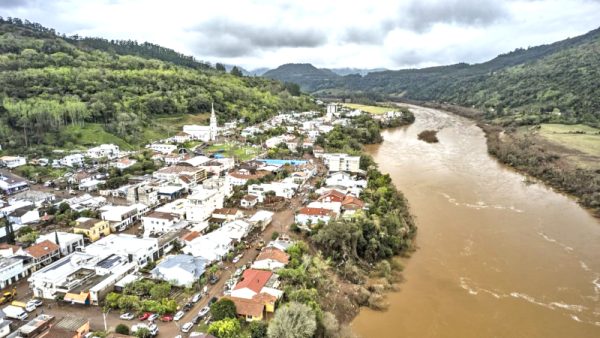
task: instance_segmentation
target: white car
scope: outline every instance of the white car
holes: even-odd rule
[[[210,310],[210,307],[206,306],[200,310],[198,314],[200,317],[204,317]]]
[[[159,316],[158,314],[153,314],[149,316],[147,320],[150,322],[152,322],[156,320]]]
[[[197,293],[193,296],[192,301],[192,302],[196,303],[202,298],[202,294],[201,293]]]
[[[133,313],[122,313],[124,314],[120,315],[120,319],[125,320],[131,320],[135,317]]]
[[[243,254],[241,254],[235,257],[234,258],[232,261],[234,264],[238,263],[243,256]]]
[[[37,299],[32,299],[27,302],[27,305],[31,305],[30,304],[36,307],[36,308],[42,306],[43,304],[43,302],[41,300]]]
[[[187,322],[189,323],[185,323],[181,328],[181,331],[185,333],[189,332],[192,328],[194,324],[191,322]]]
[[[180,311],[176,313],[173,318],[174,321],[179,321],[185,314],[185,312],[181,311]]]

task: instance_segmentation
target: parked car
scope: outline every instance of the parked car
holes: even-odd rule
[[[195,303],[196,303],[202,298],[202,294],[200,293],[196,293],[193,297],[191,301]]]
[[[42,306],[43,304],[43,302],[41,300],[37,299],[32,299],[28,301],[27,304],[31,304],[35,306],[36,308]]]
[[[152,322],[158,318],[160,316],[157,314],[152,314],[146,319],[150,322]]]
[[[186,312],[190,310],[193,306],[194,304],[190,302],[186,303],[183,307],[183,311],[187,311]]]
[[[198,314],[198,316],[200,316],[202,318],[207,315],[210,310],[210,307],[208,306],[206,306],[200,310]]]
[[[194,324],[191,322],[187,322],[189,323],[185,323],[181,328],[181,331],[185,333],[189,332],[192,328]]]
[[[209,283],[213,285],[217,283],[219,279],[220,278],[216,275],[214,274],[210,277],[209,282]]]
[[[239,262],[243,256],[243,252],[242,254],[240,254],[233,258],[232,262],[235,264]]]
[[[120,315],[120,319],[125,320],[132,320],[134,318],[134,314],[132,313],[124,313]],[[141,320],[143,320],[142,318]]]
[[[140,315],[138,319],[141,321],[147,320],[152,314],[153,313],[147,312],[145,314],[144,312],[141,316]]]
[[[192,319],[192,321],[194,324],[195,325],[199,324],[201,322],[202,318],[202,316],[198,315],[196,316]]]
[[[185,314],[185,312],[184,311],[180,311],[176,313],[173,319],[176,321],[179,321]]]
[[[174,318],[173,315],[169,314],[165,314],[159,318],[163,322],[168,322],[173,321]]]
[[[149,326],[150,333],[153,337],[154,336],[158,335],[159,329],[157,325],[155,324],[153,324]]]

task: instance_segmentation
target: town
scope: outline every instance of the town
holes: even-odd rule
[[[338,126],[347,126],[368,113],[335,103],[317,102],[324,111],[284,112],[256,125],[245,126],[243,121],[231,121],[219,126],[217,112],[212,108],[209,126],[186,125],[175,135],[156,141],[137,151],[126,151],[113,144],[101,144],[77,153],[54,152],[54,158],[0,157],[0,187],[5,197],[0,203],[0,213],[3,225],[0,229],[0,285],[1,289],[0,337],[125,337],[129,336],[212,337],[205,332],[210,323],[223,318],[223,309],[232,308],[237,318],[246,322],[267,321],[273,317],[284,294],[284,283],[276,273],[290,262],[289,249],[295,247],[299,232],[308,232],[335,219],[353,219],[370,207],[361,198],[361,193],[368,185],[367,173],[361,167],[360,153],[327,153],[318,140]],[[41,167],[61,174],[50,180],[35,173]],[[399,118],[404,113],[391,111],[371,118],[382,120]]]

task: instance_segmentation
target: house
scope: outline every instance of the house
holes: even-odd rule
[[[231,292],[231,296],[246,299],[251,299],[258,294],[265,293],[274,296],[278,299],[283,295],[283,291],[277,289],[279,285],[278,276],[270,271],[252,269],[248,269],[244,271],[240,280],[234,287]]]
[[[47,332],[54,320],[54,316],[49,315],[45,314],[40,314],[23,325],[9,335],[8,338],[38,337],[46,337]]]
[[[256,170],[240,169],[235,171],[229,172],[226,176],[226,178],[231,185],[236,186],[242,186],[246,184],[250,180],[259,180],[264,177],[270,174],[268,171],[260,170]]]
[[[235,164],[235,160],[232,158],[219,158],[215,159],[211,159],[210,161],[206,162],[198,167],[204,169],[208,173],[212,173],[213,175],[220,176],[225,173],[234,168]]]
[[[11,195],[21,191],[29,189],[29,183],[23,178],[4,170],[0,170],[0,188],[5,195]]]
[[[250,126],[243,129],[240,135],[243,137],[247,137],[262,133],[263,131],[263,130],[257,127],[253,126]]]
[[[79,248],[84,248],[84,239],[83,235],[79,234],[70,233],[64,232],[55,232],[53,233],[45,234],[40,236],[36,241],[36,243],[40,243],[45,241],[49,241],[53,243],[58,245],[60,248],[61,255],[65,256],[74,252]]]
[[[277,248],[271,247],[267,247],[262,250],[253,263],[252,266],[253,269],[265,270],[269,270],[273,271],[284,267],[288,264],[289,260],[289,255],[283,251]]]
[[[111,234],[87,246],[83,249],[85,253],[99,257],[105,257],[111,255],[115,255],[127,257],[129,261],[135,263],[138,267],[142,267],[150,262],[158,259],[161,255],[159,248],[159,240],[156,238],[139,238],[135,235],[123,234]]]
[[[173,152],[177,149],[176,145],[160,143],[153,143],[148,146],[146,146],[154,151],[164,154],[169,154]]]
[[[335,212],[331,211],[332,210],[321,208],[317,208],[305,207],[300,209],[295,216],[295,222],[305,226],[311,224],[316,224],[321,221],[327,223],[331,220],[335,218],[336,216]]]
[[[23,259],[15,257],[2,257],[0,260],[0,288],[4,289],[6,287],[15,283],[28,274],[24,268]]]
[[[34,223],[39,221],[40,219],[39,211],[32,205],[24,206],[19,208],[15,210],[10,214],[8,216],[8,222],[15,225],[21,225]]]
[[[110,160],[120,157],[120,150],[119,146],[112,144],[101,144],[101,145],[88,149],[86,155],[88,157],[95,159],[103,158],[104,157]]]
[[[289,199],[293,197],[298,187],[298,184],[286,182],[271,182],[273,183],[253,184],[248,186],[248,194],[258,197],[258,202],[264,202],[266,196],[268,192],[274,192],[275,196],[283,197],[284,198]]]
[[[354,177],[347,173],[339,172],[335,172],[325,179],[326,186],[343,187],[350,191],[357,196],[358,196],[363,189],[367,186],[367,181],[363,179],[358,179]]]
[[[168,281],[175,285],[183,287],[191,287],[204,273],[208,262],[204,259],[183,254],[179,255],[168,256],[155,267],[151,272],[153,278]]]
[[[111,163],[111,166],[113,166],[121,170],[123,170],[132,166],[137,163],[137,160],[125,157],[120,159],[115,162]]]
[[[100,208],[102,220],[108,221],[111,231],[122,231],[132,224],[150,210],[147,205],[141,203],[137,203],[127,206],[118,206],[108,205]]]
[[[27,268],[27,270],[32,271],[36,271],[42,267],[48,265],[60,257],[60,247],[48,240],[46,240],[35,244],[25,249],[26,254],[32,258],[32,262]]]
[[[149,206],[155,206],[158,202],[158,191],[157,187],[144,183],[140,183],[142,184],[135,185],[128,188],[126,198],[129,203],[140,203]]]
[[[0,243],[0,257],[6,257],[21,256],[25,255],[25,253],[21,246],[16,245],[12,245],[7,243]]]
[[[74,234],[82,234],[86,236],[91,242],[94,242],[101,238],[110,235],[111,231],[108,221],[92,218],[81,217],[76,220],[76,224],[73,229]]]
[[[261,231],[264,231],[268,225],[272,222],[272,220],[274,213],[270,211],[262,210],[258,210],[257,212],[248,219],[248,222],[252,224],[253,226],[260,227]]]
[[[203,236],[197,237],[187,242],[186,246],[182,250],[184,253],[189,254],[195,257],[203,258],[210,263],[218,261],[224,258],[228,252],[230,252],[233,248],[234,241],[228,235],[221,231],[213,231]]]
[[[345,171],[346,172],[360,172],[360,156],[351,156],[347,154],[339,153],[335,154],[327,153],[322,155],[325,164],[331,172]]]
[[[260,321],[264,319],[265,306],[262,301],[257,300],[253,299],[248,299],[236,297],[224,297],[231,300],[235,305],[237,316],[241,319],[243,319],[248,322],[256,321]]]
[[[193,183],[190,187],[201,182],[206,179],[207,175],[204,169],[188,166],[184,166],[174,165],[176,166],[165,167],[158,170],[153,173],[153,178],[165,180],[171,182],[180,182],[180,176],[187,176],[192,184]]]
[[[191,140],[192,140],[192,135],[182,131],[173,136],[170,140],[173,142],[180,144],[187,142]]]
[[[40,207],[46,204],[53,202],[56,198],[54,194],[37,190],[27,190],[15,194],[11,196],[8,200],[9,204],[13,204],[17,201],[26,201],[31,203],[37,207]]]
[[[186,154],[172,153],[165,155],[162,158],[166,165],[174,165],[178,164],[183,161],[188,157]]]
[[[346,196],[346,194],[334,189],[327,192],[323,194],[317,199],[319,202],[323,202],[328,203],[336,202],[341,204],[344,200]]]
[[[180,215],[173,213],[169,213],[157,211],[154,211],[142,217],[142,223],[144,230],[144,236],[148,237],[155,234],[164,233],[181,229],[188,225],[186,221],[181,222],[182,218]]]
[[[70,177],[68,178],[68,182],[72,184],[78,185],[93,181],[94,179],[94,175],[85,171],[78,171]]]
[[[220,209],[215,209],[212,214],[212,218],[218,219],[226,221],[233,221],[241,218],[245,215],[239,209],[233,208],[218,208]]]
[[[357,210],[361,209],[365,207],[365,203],[363,201],[356,197],[351,195],[347,195],[344,199],[341,204],[343,210]]]
[[[57,162],[61,166],[72,167],[70,168],[77,167],[83,167],[84,163],[84,156],[81,154],[72,154],[64,157]]]
[[[161,200],[168,200],[168,201],[177,199],[182,196],[186,189],[184,186],[178,185],[165,185],[157,187],[157,197]],[[187,181],[185,182],[189,183],[192,181]]]
[[[3,156],[1,157],[0,158],[0,165],[4,166],[11,169],[14,168],[21,166],[26,164],[26,159],[25,157],[15,156]]]
[[[249,209],[255,207],[258,202],[258,198],[257,196],[249,195],[245,195],[240,201],[240,205],[242,208]]]
[[[70,208],[78,212],[86,210],[95,210],[101,207],[106,204],[106,198],[101,196],[94,197],[87,193],[81,196],[76,196],[72,198],[64,200],[54,205],[59,208],[60,203],[66,203],[70,206]]]
[[[204,156],[196,156],[185,160],[181,162],[180,165],[185,166],[195,167],[199,167],[212,160],[208,157]]]
[[[215,209],[223,208],[224,198],[223,193],[219,193],[219,189],[203,189],[205,188],[196,190],[190,195],[187,198],[188,203],[186,207],[186,220],[194,222],[201,222],[207,220],[212,214]]]

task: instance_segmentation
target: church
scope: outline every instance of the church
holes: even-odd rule
[[[215,141],[217,137],[219,132],[219,128],[217,124],[217,120],[214,108],[214,105],[211,104],[211,114],[209,126],[193,125],[183,125],[183,132],[190,135],[194,139],[201,140],[205,142]]]

